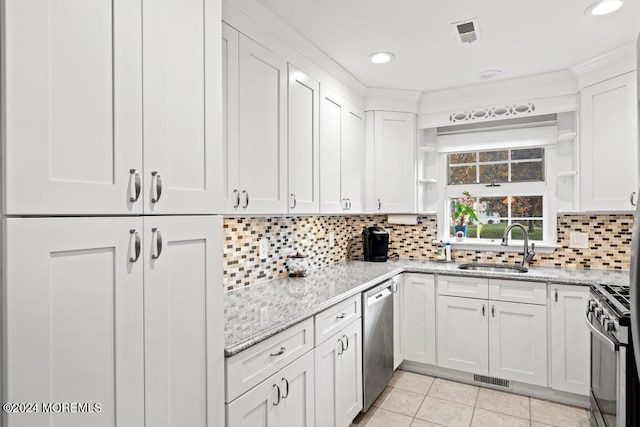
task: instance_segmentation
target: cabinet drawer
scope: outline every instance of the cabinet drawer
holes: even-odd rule
[[[439,295],[457,296],[463,297],[487,299],[489,294],[488,291],[488,279],[468,277],[446,276],[438,276],[437,282],[438,292]]]
[[[546,284],[541,282],[530,282],[514,280],[491,279],[489,282],[489,298],[492,300],[546,305],[547,301]]]
[[[361,316],[361,295],[358,294],[320,313],[315,316],[315,340],[316,346],[325,341],[340,330],[349,324],[355,319]]]
[[[230,402],[300,356],[313,348],[313,319],[311,318],[301,323],[296,325],[225,360],[226,370],[226,403]]]

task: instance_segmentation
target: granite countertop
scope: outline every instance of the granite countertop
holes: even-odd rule
[[[526,281],[538,281],[587,286],[596,283],[629,286],[629,271],[582,270],[547,267],[531,267],[527,273],[465,271],[457,269],[457,264],[402,259],[383,263],[375,263],[360,261],[348,261],[312,270],[303,278],[286,278],[273,280],[224,293],[225,340],[225,356],[230,357],[304,320],[349,297],[367,289],[402,272],[431,273],[465,276],[514,279]]]

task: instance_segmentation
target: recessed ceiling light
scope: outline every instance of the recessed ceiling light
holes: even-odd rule
[[[599,16],[608,14],[614,12],[619,9],[623,6],[623,0],[601,0],[591,5],[586,9],[585,14],[590,15]]]
[[[502,74],[502,70],[486,70],[481,72],[480,72],[474,76],[478,79],[485,80],[487,80],[492,79]]]
[[[369,57],[372,62],[377,64],[381,64],[386,63],[390,61],[395,58],[395,55],[391,53],[387,52],[378,52],[370,55]]]

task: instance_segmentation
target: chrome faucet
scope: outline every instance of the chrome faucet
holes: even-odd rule
[[[512,228],[517,227],[521,229],[523,234],[524,240],[524,247],[523,258],[521,262],[521,267],[528,267],[530,262],[532,261],[535,256],[534,248],[536,244],[532,243],[530,251],[528,243],[529,239],[528,234],[526,227],[519,223],[513,223],[507,227],[504,231],[502,239],[501,245],[508,246],[508,242],[509,234]]]

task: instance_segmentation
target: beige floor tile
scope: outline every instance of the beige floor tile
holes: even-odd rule
[[[462,404],[427,396],[424,401],[417,414],[416,418],[450,427],[468,427],[471,421],[474,409],[473,407]]]
[[[499,391],[485,388],[480,388],[477,400],[476,407],[516,417],[528,419],[530,418],[530,408],[529,397]]]
[[[479,387],[450,381],[437,378],[434,382],[429,391],[428,396],[446,400],[471,406],[475,406],[479,390]]]
[[[531,398],[531,420],[534,421],[560,427],[589,427],[589,421],[586,409],[563,405],[558,403],[540,400]]]
[[[531,427],[554,427],[547,424],[540,423],[538,422],[532,421],[531,423]]]
[[[383,392],[380,395],[374,402],[372,405],[372,407],[379,407],[381,402],[385,399],[388,394],[392,389],[391,387],[387,386]]]
[[[400,370],[398,370],[394,373],[393,377],[389,383],[389,386],[425,395],[427,394],[435,378],[428,376],[414,373]]]
[[[424,399],[424,395],[407,391],[405,390],[394,388],[390,388],[390,390],[385,390],[385,395],[378,405],[378,407],[412,417],[414,417],[421,405]]]
[[[410,427],[442,427],[442,425],[441,424],[437,424],[422,420],[415,418],[412,423]]]
[[[472,419],[471,427],[529,427],[530,423],[528,419],[517,418],[512,416],[490,411],[476,407]]]
[[[367,413],[367,415],[361,420],[359,424],[353,424],[354,426],[361,427],[409,427],[413,420],[413,418],[405,415],[379,408],[372,407]]]

